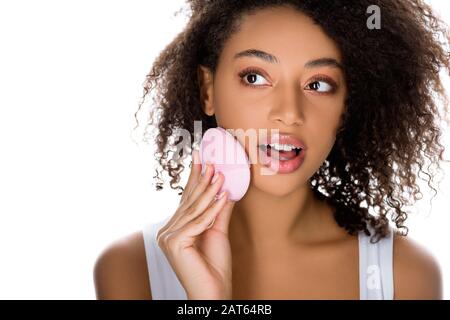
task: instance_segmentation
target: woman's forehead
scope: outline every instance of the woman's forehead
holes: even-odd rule
[[[287,64],[293,61],[305,63],[311,59],[325,56],[340,61],[341,56],[337,45],[324,31],[307,16],[300,12],[289,8],[277,8],[275,9],[261,9],[254,14],[244,16],[239,28],[225,43],[222,54],[229,63],[234,63],[238,59],[244,57],[250,57],[250,55],[238,55],[242,52],[254,48],[271,54],[270,55],[260,56],[282,64]]]

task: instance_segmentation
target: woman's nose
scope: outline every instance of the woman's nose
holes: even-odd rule
[[[287,126],[298,125],[302,124],[304,121],[304,104],[301,100],[298,94],[292,92],[288,94],[286,92],[282,98],[275,102],[273,107],[270,111],[269,120],[272,121],[277,121],[281,122]]]

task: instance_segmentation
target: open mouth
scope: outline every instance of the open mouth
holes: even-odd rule
[[[264,144],[259,146],[259,147],[262,152],[266,153],[268,157],[282,161],[290,160],[300,155],[300,154],[303,149],[298,147],[288,147],[281,149],[278,148],[270,145],[271,144]]]

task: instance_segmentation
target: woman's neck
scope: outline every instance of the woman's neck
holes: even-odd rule
[[[271,195],[251,186],[244,197],[234,205],[229,228],[229,237],[234,247],[245,248],[245,250],[258,251],[274,250],[288,246],[319,241],[324,235],[334,232],[342,232],[341,228],[335,223],[330,206],[316,197],[310,187],[306,186],[282,197]]]

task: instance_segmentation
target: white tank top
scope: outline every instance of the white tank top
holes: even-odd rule
[[[370,243],[370,236],[367,236],[364,232],[360,231],[358,235],[359,249],[359,278],[360,300],[392,300],[394,295],[393,276],[393,228],[389,226],[389,233],[387,237],[383,238],[378,243]],[[156,237],[158,230],[171,218],[168,217],[155,223],[147,224],[142,231],[143,235],[148,269],[151,294],[153,300],[187,300],[187,296],[184,289],[163,252],[156,242]],[[369,225],[369,230],[373,230]]]

